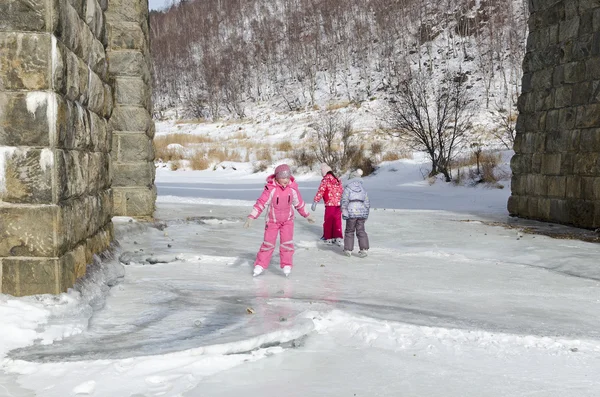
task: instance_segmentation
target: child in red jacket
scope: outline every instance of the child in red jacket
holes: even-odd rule
[[[311,207],[314,212],[318,202],[323,198],[325,205],[325,210],[323,228],[323,235],[321,239],[330,244],[336,244],[340,246],[343,244],[341,201],[343,190],[343,186],[340,180],[334,174],[331,168],[326,164],[321,164],[321,173],[323,177]]]

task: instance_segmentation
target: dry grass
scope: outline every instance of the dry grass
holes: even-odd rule
[[[175,121],[175,124],[200,124],[207,123],[209,120],[202,118],[196,118],[192,119],[179,119]]]
[[[327,111],[331,111],[345,108],[351,105],[351,102],[347,101],[343,101],[341,102],[333,103],[329,103],[326,108]]]
[[[216,141],[212,138],[207,136],[190,134],[174,133],[176,134],[171,134],[158,136],[154,138],[154,143],[157,148],[161,147],[165,147],[171,144],[178,144],[184,146],[199,144],[212,143]]]
[[[276,150],[284,152],[288,152],[292,150],[293,148],[293,147],[292,143],[288,140],[284,141],[283,141],[276,144]]]
[[[206,155],[204,151],[195,151],[194,153],[189,160],[190,162],[190,167],[194,170],[204,170],[210,167],[210,163],[209,159],[206,158]]]
[[[174,171],[175,171],[182,167],[182,165],[181,160],[173,160],[175,161],[171,161],[170,166],[171,170]]]
[[[247,132],[237,131],[235,134],[228,138],[231,140],[246,140],[248,139],[248,135],[245,133]]]
[[[269,147],[265,147],[257,151],[256,156],[258,161],[266,161],[270,163],[272,162],[272,157],[271,150]]]
[[[382,154],[384,146],[383,142],[379,141],[378,141],[371,143],[371,153],[374,155]]]

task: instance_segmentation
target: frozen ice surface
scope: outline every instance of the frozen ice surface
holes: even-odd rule
[[[0,318],[5,338],[0,343],[0,396],[67,396],[85,393],[96,396],[343,396],[538,396],[575,397],[600,395],[600,270],[597,265],[599,245],[573,240],[559,240],[486,224],[487,220],[506,221],[505,204],[508,192],[488,189],[475,191],[447,186],[432,187],[400,180],[396,185],[384,174],[365,180],[380,199],[366,225],[372,245],[367,258],[345,257],[340,247],[318,244],[322,226],[296,220],[294,270],[288,279],[280,269],[277,250],[269,268],[260,277],[252,278],[253,260],[262,240],[262,218],[245,230],[241,226],[262,186],[259,180],[246,197],[238,183],[224,184],[183,197],[177,189],[159,197],[155,224],[145,224],[115,217],[116,232],[120,245],[114,258],[96,264],[86,282],[62,296],[15,299],[0,295]],[[303,181],[306,201],[310,201],[318,180]],[[319,206],[314,217],[322,218],[323,206]],[[128,265],[118,264],[118,258],[126,258]],[[195,181],[193,187],[207,186]]]

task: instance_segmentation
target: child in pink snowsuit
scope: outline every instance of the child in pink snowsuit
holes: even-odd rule
[[[266,207],[267,209],[264,239],[256,258],[254,270],[254,276],[261,274],[269,265],[275,246],[278,233],[280,237],[280,265],[286,276],[290,275],[293,264],[292,260],[294,252],[293,236],[294,230],[294,208],[311,223],[315,221],[305,209],[305,205],[288,165],[283,164],[276,167],[274,174],[269,176],[263,192],[256,202],[251,212],[248,216],[244,227],[249,228],[251,221],[259,216]]]
[[[339,179],[334,174],[331,168],[326,164],[322,164],[321,167],[322,180],[315,196],[311,207],[312,211],[316,211],[316,205],[323,198],[325,205],[325,210],[323,228],[323,235],[321,239],[331,244],[334,243],[341,246],[343,244],[342,221],[341,200],[343,192],[343,186]]]

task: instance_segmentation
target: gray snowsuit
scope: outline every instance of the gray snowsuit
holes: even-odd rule
[[[358,179],[354,179],[347,184],[344,189],[341,202],[342,216],[346,223],[344,243],[344,251],[352,251],[354,247],[354,233],[357,236],[360,250],[369,250],[369,244],[368,236],[365,230],[365,223],[368,217],[370,208],[370,202],[367,193],[362,184],[362,180]]]

